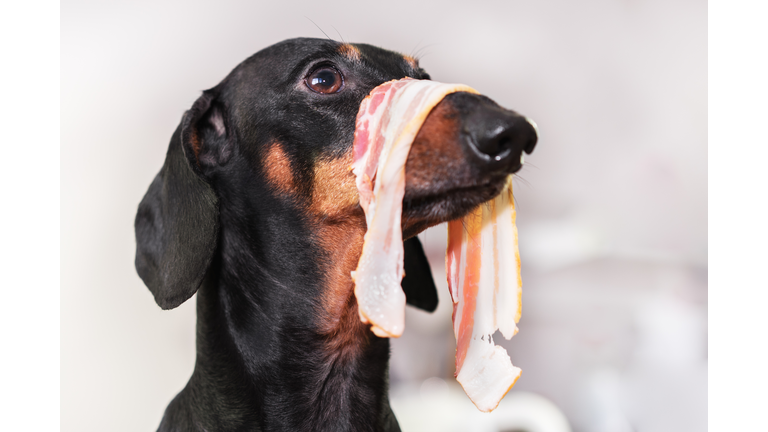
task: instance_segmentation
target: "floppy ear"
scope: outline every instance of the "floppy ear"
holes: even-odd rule
[[[135,230],[137,246],[135,264],[138,274],[153,294],[158,305],[165,310],[175,308],[194,294],[200,285],[213,258],[217,246],[219,222],[218,199],[204,172],[213,165],[226,163],[231,153],[231,146],[227,144],[226,127],[221,107],[217,106],[212,92],[206,91],[185,115],[172,137],[163,167],[153,181],[139,206],[135,221]]]
[[[404,263],[405,277],[401,280],[401,285],[406,296],[406,302],[413,306],[432,313],[436,309],[438,302],[438,296],[436,287],[431,272],[430,266],[421,244],[418,238],[414,236],[404,242]]]

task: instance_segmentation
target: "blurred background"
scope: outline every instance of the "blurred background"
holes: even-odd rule
[[[454,341],[444,269],[445,227],[441,225],[421,234],[441,295],[439,309],[431,315],[408,307],[405,336],[392,342],[391,402],[404,431],[606,432],[707,430],[707,3],[703,1],[618,0],[355,2],[62,1],[61,16],[61,431],[124,431],[155,430],[169,401],[184,387],[194,367],[194,300],[172,311],[161,311],[135,272],[133,220],[138,203],[163,162],[169,139],[183,113],[204,90],[215,85],[240,61],[270,44],[295,36],[326,37],[366,43],[421,57],[421,65],[438,81],[464,83],[538,122],[541,140],[515,182],[524,290],[520,332],[510,341],[495,337],[524,373],[495,413],[479,414],[453,380]]]

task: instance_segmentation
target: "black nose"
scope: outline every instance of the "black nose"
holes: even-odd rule
[[[474,125],[468,125],[471,138],[470,143],[481,154],[496,162],[501,162],[507,159],[520,157],[523,151],[529,154],[533,151],[538,139],[536,128],[534,124],[526,118],[509,112],[507,115],[495,116],[481,120]]]
[[[513,111],[503,108],[486,96],[464,92],[458,92],[447,95],[444,99],[452,105],[461,124],[461,132],[469,164],[483,174],[509,174],[519,171],[523,164],[523,152],[531,154],[539,138],[535,123],[527,118]]]
[[[447,96],[460,115],[465,144],[474,156],[476,166],[486,172],[491,171],[515,172],[521,168],[523,152],[530,154],[534,149],[538,140],[538,136],[535,123],[513,111],[503,108],[490,99],[481,95],[459,92]]]
[[[465,120],[465,130],[468,134],[468,144],[486,167],[495,171],[515,172],[522,168],[523,160],[523,152],[530,154],[534,149],[538,139],[537,131],[534,123],[512,111],[506,110],[497,105],[480,107]]]

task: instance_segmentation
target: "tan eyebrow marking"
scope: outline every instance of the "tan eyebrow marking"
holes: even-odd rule
[[[360,61],[361,57],[360,51],[356,47],[348,43],[344,43],[339,46],[338,51],[340,53],[349,59],[355,61]]]
[[[403,55],[404,59],[409,63],[409,65],[415,69],[417,69],[419,68],[418,61],[413,57],[409,55]]]

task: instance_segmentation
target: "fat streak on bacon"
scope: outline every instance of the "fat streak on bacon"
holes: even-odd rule
[[[405,78],[388,82],[375,88],[362,103],[358,113],[353,147],[354,155],[353,169],[367,225],[363,249],[357,268],[352,274],[360,318],[378,337],[400,337],[404,328],[405,296],[400,285],[403,277],[403,246],[401,226],[402,204],[405,186],[405,164],[412,142],[432,109],[448,94],[459,91],[477,93],[475,89],[459,84],[445,84],[432,81]],[[450,222],[446,260],[449,286],[454,304],[454,331],[457,340],[456,377],[469,397],[481,411],[492,411],[520,375],[520,369],[513,366],[505,350],[493,344],[491,336],[498,328],[507,340],[517,332],[516,322],[520,319],[520,292],[519,259],[511,181],[500,196],[481,206],[464,218]]]

